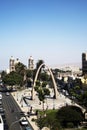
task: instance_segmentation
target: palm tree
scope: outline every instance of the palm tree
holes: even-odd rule
[[[45,62],[42,60],[38,60],[38,62],[36,64],[36,68],[38,71],[39,66]]]
[[[15,71],[23,77],[23,86],[26,82],[26,72],[27,68],[23,63],[19,62],[15,65]]]
[[[38,62],[36,64],[36,73],[41,64],[44,64],[44,61],[42,60],[38,60]],[[43,65],[39,72],[38,79],[40,79],[40,77],[41,69],[44,68],[44,65]]]

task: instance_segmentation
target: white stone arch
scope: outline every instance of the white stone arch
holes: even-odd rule
[[[32,87],[32,99],[34,99],[34,87],[35,87],[38,76],[39,72],[43,65],[44,66],[47,68],[48,68],[49,71],[53,82],[54,91],[55,99],[59,98],[58,97],[58,93],[59,95],[57,88],[57,87],[53,74],[51,70],[48,66],[43,63],[39,66],[39,67],[36,74],[34,81],[34,83]]]

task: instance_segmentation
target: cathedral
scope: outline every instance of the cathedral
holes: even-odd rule
[[[9,70],[10,72],[15,71],[15,65],[19,62],[20,62],[18,58],[15,60],[13,57],[12,55],[9,61]],[[29,70],[33,70],[34,68],[34,61],[31,55],[30,58],[28,60],[28,68]]]

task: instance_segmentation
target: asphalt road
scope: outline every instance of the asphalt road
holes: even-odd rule
[[[2,100],[4,111],[5,111],[6,121],[8,125],[8,128],[5,128],[5,130],[25,130],[25,126],[21,126],[19,122],[20,118],[24,116],[20,114],[21,110],[18,105],[13,98],[11,94],[10,95],[6,95],[6,93],[2,93]]]

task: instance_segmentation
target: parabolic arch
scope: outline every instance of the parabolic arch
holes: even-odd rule
[[[32,101],[34,98],[34,87],[35,87],[38,76],[39,72],[43,65],[44,66],[49,70],[53,83],[54,91],[55,100],[56,99],[58,98],[58,93],[59,95],[57,88],[57,87],[53,74],[51,70],[48,66],[43,63],[43,64],[40,65],[36,73],[35,80],[34,78],[34,83],[32,87]]]

